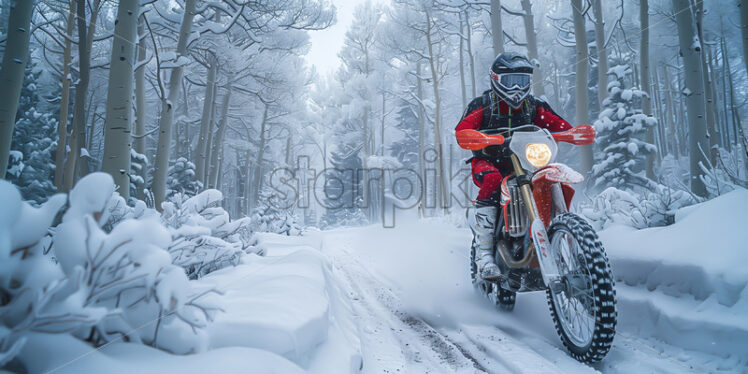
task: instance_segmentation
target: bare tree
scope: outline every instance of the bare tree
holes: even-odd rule
[[[498,56],[499,54],[504,52],[503,30],[501,16],[501,0],[491,0],[490,14],[491,26],[492,43],[494,54],[494,56]]]
[[[60,114],[58,124],[58,145],[56,150],[55,163],[55,170],[54,185],[58,191],[63,191],[63,186],[64,166],[66,153],[67,137],[67,126],[69,113],[70,93],[71,80],[70,77],[72,54],[72,42],[71,38],[74,30],[75,22],[75,10],[76,0],[69,0],[69,6],[66,27],[66,34],[71,37],[66,37],[64,41],[63,60],[61,83]]]
[[[521,3],[523,11],[523,16],[528,54],[529,59],[537,60],[539,55],[538,56],[537,38],[534,25],[534,16],[532,12],[532,4],[530,0],[522,0]],[[540,64],[538,64],[533,71],[533,93],[538,96],[541,97],[545,95],[543,76]]]
[[[592,8],[594,16],[595,42],[597,58],[598,86],[598,100],[599,108],[603,108],[603,102],[607,96],[608,74],[607,51],[606,44],[604,16],[602,10],[601,0],[592,0]],[[645,29],[642,25],[642,35],[644,35]]]
[[[590,121],[588,107],[588,62],[589,56],[584,13],[586,11],[583,7],[582,0],[571,0],[574,28],[576,55],[575,53],[576,80],[575,92],[576,94],[576,120],[578,124],[588,124]],[[593,159],[592,144],[585,146],[581,146],[581,170],[585,175],[591,171],[593,163]]]
[[[165,97],[161,98],[161,109],[159,123],[159,134],[152,187],[156,208],[160,210],[163,202],[166,196],[166,186],[171,144],[174,111],[180,96],[182,87],[183,64],[178,64],[171,71],[168,84],[168,90]],[[196,0],[185,0],[184,10],[177,41],[176,54],[177,59],[186,55],[189,36],[190,36],[196,8]]]
[[[685,77],[685,87],[682,93],[685,97],[689,127],[690,173],[690,185],[692,193],[701,196],[707,196],[707,190],[701,177],[703,172],[699,164],[708,165],[704,155],[709,150],[709,142],[707,136],[705,119],[706,109],[703,70],[701,64],[701,42],[698,38],[698,31],[694,26],[695,21],[693,11],[689,0],[672,0],[677,25],[680,49],[683,60],[683,66]]]

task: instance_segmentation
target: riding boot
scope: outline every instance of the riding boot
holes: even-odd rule
[[[494,232],[498,208],[492,204],[487,206],[477,206],[475,216],[475,225],[474,229],[475,233],[476,252],[475,259],[477,270],[481,277],[486,280],[492,280],[500,277],[500,271],[495,262],[494,254],[495,250],[494,245]]]

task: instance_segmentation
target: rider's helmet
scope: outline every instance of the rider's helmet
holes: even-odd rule
[[[533,64],[525,55],[514,52],[503,52],[494,61],[489,71],[491,82],[491,88],[496,95],[514,109],[518,108],[529,93],[531,84],[531,78],[533,70]]]

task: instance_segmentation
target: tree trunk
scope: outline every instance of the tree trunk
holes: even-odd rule
[[[537,61],[539,56],[538,54],[537,39],[534,27],[534,16],[532,12],[532,5],[530,0],[522,0],[521,5],[524,12],[524,23],[528,54],[529,58]],[[545,96],[543,77],[541,67],[538,60],[538,63],[533,71],[533,92],[536,96],[541,97]]]
[[[211,154],[209,175],[208,184],[208,188],[216,188],[217,183],[221,150],[223,147],[223,140],[228,120],[228,111],[232,90],[230,85],[227,89],[222,101],[221,117],[212,146],[213,146]],[[232,80],[229,77],[229,82]]]
[[[197,155],[196,166],[196,173],[200,181],[205,182],[205,168],[207,161],[208,148],[209,146],[208,140],[213,109],[214,104],[215,82],[217,70],[217,65],[215,61],[211,61],[208,69],[201,121],[199,137],[195,153]]]
[[[592,8],[595,20],[594,24],[595,34],[595,42],[598,61],[598,103],[601,111],[603,107],[603,102],[607,96],[608,75],[607,52],[605,45],[605,27],[604,16],[602,12],[601,0],[593,0],[592,4]],[[642,25],[642,40],[644,40],[644,33],[649,33]],[[648,0],[642,0],[642,3],[646,2]]]
[[[719,147],[723,147],[727,148],[723,138],[724,130],[723,132],[724,121],[720,121],[718,103],[719,98],[716,90],[717,81],[714,68],[712,50],[710,46],[705,45],[704,52],[706,53],[705,60],[705,71],[707,75],[708,88],[711,104],[708,109],[710,111],[713,122],[713,133],[710,132],[710,146],[712,150],[713,163],[719,156]]]
[[[167,97],[162,99],[159,126],[159,134],[156,158],[154,168],[153,186],[152,187],[156,207],[160,212],[166,193],[166,186],[172,136],[173,117],[182,86],[183,66],[179,66],[171,70]],[[176,58],[186,56],[188,39],[191,34],[192,25],[195,14],[195,5],[196,0],[185,0],[185,9],[180,27],[180,31],[176,51]]]
[[[477,95],[476,79],[475,72],[475,59],[472,50],[472,27],[469,18],[469,14],[466,9],[464,12],[465,17],[466,29],[466,33],[467,41],[466,39],[467,48],[467,52],[469,60],[471,83],[472,97],[476,97]]]
[[[501,18],[501,0],[491,0],[490,15],[491,26],[492,36],[492,42],[494,54],[494,57],[504,52],[503,31],[502,23]]]
[[[465,108],[467,104],[467,98],[465,73],[464,54],[464,42],[465,44],[464,35],[464,21],[461,13],[459,13],[459,24],[460,28],[459,39],[459,65],[460,83],[462,103],[462,107]]]
[[[0,36],[4,36],[6,34],[9,21],[10,0],[0,0]],[[0,52],[2,52],[4,45],[0,45]]]
[[[743,43],[743,47],[744,61],[746,71],[748,74],[748,0],[741,0],[739,5],[740,11],[741,27]]]
[[[386,91],[382,91],[382,111],[380,131],[380,141],[381,139],[380,148],[380,156],[385,156],[385,131],[386,109]],[[291,166],[287,162],[287,166]],[[289,138],[290,140],[290,135]]]
[[[29,57],[30,24],[34,4],[32,0],[15,1],[15,6],[12,6],[9,14],[8,35],[0,69],[0,119],[0,177],[5,177],[9,160],[11,143],[25,70]]]
[[[441,106],[439,90],[439,81],[436,69],[436,56],[434,56],[431,32],[432,31],[431,16],[427,11],[426,15],[427,21],[426,38],[429,56],[428,59],[430,67],[435,105],[434,124],[434,142],[435,148],[439,162],[438,169],[438,176],[440,183],[441,194],[442,199],[441,201],[444,212],[448,214],[447,188],[444,174],[445,170],[444,166],[443,153],[441,142],[440,119],[440,112]],[[492,5],[494,1],[499,2],[496,0],[492,0]]]
[[[136,110],[135,127],[134,131],[137,136],[134,141],[134,146],[135,152],[144,155],[146,154],[146,128],[145,81],[145,61],[147,57],[147,52],[145,42],[145,25],[144,18],[140,17],[138,25],[138,44],[137,49],[139,66],[135,71],[134,77],[135,81],[135,106]],[[138,171],[138,175],[146,182],[147,171],[146,169],[147,165],[143,165],[142,169]],[[138,188],[137,195],[137,199],[145,200],[145,184],[143,188]]]
[[[644,115],[651,115],[652,111],[651,104],[650,71],[649,44],[649,29],[648,0],[640,0],[640,21],[641,29],[640,52],[639,57],[641,80],[641,89],[646,94],[642,99],[642,110]],[[646,158],[646,177],[653,180],[655,179],[654,170],[655,153],[649,152]],[[651,127],[647,130],[646,137],[646,142],[652,144],[654,143],[655,128]],[[659,122],[656,126],[663,126]],[[596,0],[598,3],[600,0]],[[659,148],[657,151],[660,152]]]
[[[712,81],[709,74],[705,51],[706,45],[704,44],[703,31],[703,20],[704,6],[703,2],[695,2],[693,11],[695,11],[697,32],[698,38],[701,44],[699,56],[701,61],[701,65],[704,87],[705,108],[706,112],[707,136],[709,143],[709,149],[703,149],[712,164],[716,164],[717,149],[713,146],[719,146],[718,137],[716,126],[716,121],[714,115],[714,101],[712,89]]]
[[[576,44],[575,47],[576,53],[575,57],[576,75],[576,120],[578,124],[589,124],[588,97],[588,47],[584,15],[580,12],[583,8],[582,4],[582,0],[571,0]],[[593,163],[593,145],[580,146],[581,164],[581,171],[586,175],[591,171]]]
[[[425,112],[423,107],[421,104],[423,101],[423,85],[421,77],[421,62],[419,61],[416,65],[416,93],[418,101],[417,105],[418,123],[418,138],[419,142],[418,155],[418,173],[421,181],[425,181],[425,172],[424,159],[423,159],[425,151]],[[418,203],[419,217],[424,217],[424,208],[422,203]],[[423,183],[420,187],[424,196],[426,193],[426,187]]]
[[[694,20],[689,0],[672,0],[677,24],[680,49],[683,59],[685,78],[685,86],[687,91],[686,98],[687,113],[689,129],[690,166],[691,178],[690,183],[692,192],[698,196],[707,197],[706,187],[700,177],[703,175],[699,164],[707,165],[707,160],[703,155],[709,153],[709,142],[707,138],[705,119],[706,104],[704,94],[704,78],[701,63],[700,49],[696,50],[694,46],[694,41],[698,31],[694,29]]]
[[[670,139],[674,142],[672,147],[675,158],[678,159],[681,151],[679,140],[680,138],[676,128],[675,105],[672,95],[673,87],[667,66],[663,66],[666,97],[667,125],[670,133],[668,134]]]
[[[728,52],[726,46],[725,38],[723,36],[721,46],[724,58],[724,63],[726,67],[730,93],[730,105],[733,122],[733,127],[736,139],[736,147],[739,143],[743,148],[743,157],[744,167],[748,172],[748,139],[744,134],[737,109],[735,106],[735,90],[733,78],[731,71]]]
[[[72,44],[70,38],[65,38],[63,56],[63,73],[61,79],[61,89],[60,112],[58,127],[58,142],[55,158],[55,168],[54,185],[58,191],[63,191],[63,182],[65,158],[67,151],[67,127],[69,114],[70,92],[71,79],[70,78],[70,68],[72,57]],[[75,24],[75,0],[70,0],[68,14],[66,29],[66,34],[72,37]]]
[[[90,71],[90,51],[87,47],[87,24],[85,16],[86,0],[77,0],[77,15],[78,43],[79,77],[75,89],[74,109],[73,118],[73,128],[70,140],[70,150],[65,164],[63,180],[64,192],[70,191],[75,183],[76,175],[76,166],[79,160],[81,147],[85,144],[85,137],[86,133],[85,124],[85,104],[87,96]]]
[[[211,157],[213,140],[215,132],[214,130],[215,126],[216,114],[216,105],[215,103],[211,105],[211,109],[209,115],[207,137],[206,145],[205,160],[205,165],[203,173],[199,177],[203,184],[203,186],[207,186],[209,177],[209,166]],[[214,100],[217,96],[217,84],[214,84],[212,96]]]
[[[120,0],[118,7],[115,23],[109,74],[108,91],[106,107],[104,151],[102,165],[102,171],[112,176],[121,196],[126,200],[129,198],[130,182],[131,139],[133,96],[133,72],[139,13],[139,0]]]
[[[725,52],[723,48],[724,41],[721,37],[720,42],[720,53],[722,57],[722,65],[720,70],[721,82],[721,90],[723,107],[725,131],[726,139],[725,143],[727,144],[729,152],[732,152],[733,140],[730,134],[730,127],[727,122],[730,122],[734,131],[735,127],[734,122],[727,105],[729,94],[726,74],[730,74],[727,68]],[[733,130],[733,135],[738,135],[734,132]]]
[[[266,141],[266,137],[265,135],[269,108],[267,104],[265,104],[260,129],[260,133],[259,146],[255,163],[255,170],[253,178],[252,203],[255,207],[258,201],[263,177],[262,170]]]

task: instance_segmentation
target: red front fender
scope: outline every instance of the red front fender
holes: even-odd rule
[[[561,183],[563,195],[568,210],[575,192],[570,185],[581,183],[584,179],[582,175],[571,168],[563,164],[550,164],[535,172],[532,178],[533,192],[534,199],[538,210],[539,217],[547,227],[550,224],[552,203],[551,186],[555,183]]]

